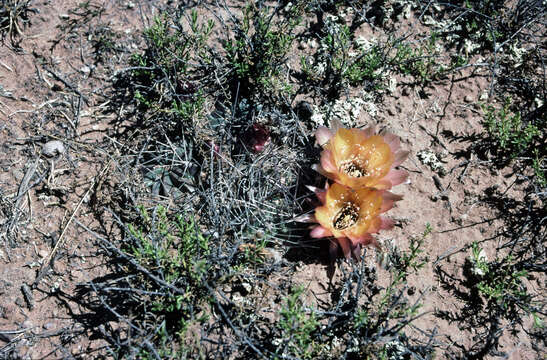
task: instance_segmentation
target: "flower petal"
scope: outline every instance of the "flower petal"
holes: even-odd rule
[[[334,159],[332,151],[328,150],[324,150],[321,154],[320,163],[321,163],[321,167],[326,171],[330,173],[336,173],[338,169],[337,168]]]
[[[384,141],[388,144],[393,154],[400,150],[400,138],[395,135],[391,133],[387,133],[382,137],[384,137]]]
[[[383,213],[393,208],[394,204],[394,201],[392,200],[384,199],[380,212],[381,213]]]
[[[314,215],[312,214],[304,214],[293,218],[293,221],[297,222],[308,223],[316,223],[317,221]]]
[[[335,215],[338,211],[332,202],[328,201],[329,193],[327,193],[327,197],[325,205],[315,208],[315,216],[319,224],[325,229],[329,232],[330,236],[334,236],[338,237],[343,235],[333,227],[333,219]],[[320,230],[315,230],[318,232]],[[311,237],[316,237],[315,235]]]
[[[374,219],[371,226],[369,230],[369,233],[377,233],[381,230],[386,230],[391,229],[394,225],[394,221],[388,218],[380,216],[378,216],[378,217]]]
[[[363,130],[362,131],[365,137],[367,138],[373,136],[375,133],[375,126],[373,125],[368,127]]]
[[[310,233],[310,236],[313,238],[322,238],[332,236],[332,234],[330,231],[323,227],[319,225],[320,226],[316,226]]]
[[[392,170],[381,180],[386,180],[390,182],[391,186],[395,186],[405,182],[409,175],[408,171],[402,170]]]
[[[355,260],[359,260],[360,258],[361,252],[361,248],[360,244],[352,244],[351,247],[352,254]]]
[[[344,237],[340,237],[336,239],[338,242],[341,248],[343,253],[346,258],[349,258],[351,250],[350,241],[348,238]]]
[[[322,204],[324,204],[326,200],[326,192],[328,188],[328,187],[325,189],[321,189],[310,185],[306,185],[307,188],[311,191],[315,193],[315,194]]]
[[[381,216],[380,215],[381,222],[380,229],[385,230],[387,230],[392,229],[395,223],[392,219]]]
[[[315,131],[316,142],[319,146],[323,146],[327,144],[334,134],[334,132],[326,127],[322,126],[321,126]]]
[[[399,201],[403,199],[403,197],[404,196],[395,194],[389,191],[383,191],[382,193],[382,197],[385,199],[396,201]]]
[[[325,204],[326,200],[326,190],[324,190],[318,189],[315,193],[315,194],[319,200],[322,204]]]
[[[333,153],[334,162],[339,165],[343,160],[348,158],[351,155],[354,143],[353,138],[354,140],[353,131],[341,127],[336,133],[330,142],[329,146]]]
[[[381,175],[385,175],[389,170],[392,164],[392,160],[393,156],[390,148],[383,140],[383,138],[377,135],[375,135],[365,140],[367,141],[363,144],[363,148],[366,149],[366,157],[368,160],[368,164],[369,172],[372,173],[377,172],[376,168],[380,168]]]
[[[327,192],[327,204],[332,204],[334,209],[335,208],[338,210],[341,206],[343,202],[350,200],[353,192],[350,188],[337,183],[332,184]]]
[[[351,236],[350,239],[351,240],[353,244],[357,245],[358,244],[364,245],[368,245],[372,239],[372,238],[371,234],[367,233],[364,234],[359,236]]]
[[[376,183],[373,185],[375,189],[380,190],[386,190],[391,189],[392,186],[391,181],[383,179],[381,180],[380,180]]]
[[[331,178],[332,176],[333,175],[329,173],[324,170],[321,166],[322,165],[315,164],[311,166],[311,168],[320,174],[328,178]]]
[[[339,129],[343,129],[344,127],[343,123],[338,119],[336,118],[331,118],[331,122],[330,120],[331,126],[334,132],[338,131]]]
[[[407,158],[410,152],[405,150],[398,150],[394,155],[393,167],[395,167],[401,165]]]
[[[371,233],[378,233],[381,227],[382,222],[379,216],[376,216],[371,222],[371,224],[368,232]]]
[[[333,261],[337,258],[339,245],[338,244],[335,240],[331,239],[329,241],[329,254],[331,261]]]
[[[383,202],[381,208],[380,213],[383,213],[391,209],[396,201],[400,201],[403,197],[399,195],[394,194],[388,191],[384,191],[383,194]]]

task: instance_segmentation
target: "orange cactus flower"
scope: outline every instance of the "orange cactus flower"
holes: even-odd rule
[[[311,236],[315,238],[333,237],[342,249],[343,253],[347,257],[362,245],[372,244],[378,246],[371,234],[376,233],[383,229],[390,229],[393,225],[393,221],[379,215],[393,208],[394,202],[403,198],[386,190],[379,190],[371,188],[351,189],[336,182],[325,190],[314,189],[323,206],[316,207],[314,216],[309,216],[306,220],[320,223],[311,232]]]
[[[400,142],[398,136],[388,133],[376,135],[373,127],[365,129],[347,129],[339,126],[335,131],[321,126],[316,132],[317,141],[324,149],[321,154],[320,165],[315,167],[318,172],[339,183],[354,189],[366,187],[373,187],[377,189],[390,189],[394,186],[402,183],[407,179],[408,173],[403,170],[395,170],[407,157],[410,152],[400,149]]]

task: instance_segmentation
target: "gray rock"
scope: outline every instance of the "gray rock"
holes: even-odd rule
[[[26,320],[21,324],[22,328],[27,329],[29,329],[33,327],[34,325],[30,320]]]
[[[21,297],[17,297],[15,301],[15,304],[19,306],[20,307],[25,307],[26,305],[24,299]]]
[[[54,140],[48,142],[43,146],[42,151],[43,154],[48,157],[54,157],[64,153],[65,152],[65,148],[64,144],[60,141],[58,140]]]
[[[32,291],[28,285],[27,284],[23,284],[21,288],[21,290],[27,303],[29,309],[32,310],[34,307],[34,299]]]

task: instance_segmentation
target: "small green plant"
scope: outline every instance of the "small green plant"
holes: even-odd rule
[[[420,256],[424,252],[421,248],[426,238],[433,230],[430,224],[428,222],[424,231],[420,237],[411,237],[410,239],[409,250],[401,253],[395,252],[392,254],[390,262],[393,264],[393,282],[391,286],[395,286],[406,281],[408,276],[411,272],[418,272],[426,263],[426,259]]]
[[[223,41],[223,46],[226,51],[226,59],[233,71],[232,84],[245,97],[253,94],[262,94],[269,95],[291,91],[290,86],[279,79],[281,72],[294,38],[294,29],[299,23],[303,5],[288,5],[283,8],[274,9],[268,6],[250,3],[245,7],[241,21],[235,29],[234,36]],[[278,16],[282,12],[286,16]]]
[[[257,237],[256,242],[250,243],[244,243],[239,246],[239,254],[237,267],[243,270],[249,266],[254,266],[262,264],[264,261],[264,250],[267,244],[267,240],[263,238],[259,240]]]
[[[472,272],[480,276],[482,276],[490,271],[488,267],[487,259],[482,248],[480,248],[477,242],[473,242],[471,247],[472,251],[472,256],[471,260],[474,267],[472,270]]]
[[[437,28],[446,40],[448,44],[457,45],[466,57],[476,54],[479,50],[490,49],[494,49],[495,45],[501,43],[515,31],[510,29],[511,21],[507,15],[507,4],[501,1],[491,0],[467,0],[457,5],[438,2],[439,6],[436,10],[431,10],[431,14],[437,19],[431,23],[438,26]],[[448,19],[443,17],[449,15]]]
[[[288,355],[297,356],[303,359],[314,359],[318,352],[321,346],[314,340],[314,333],[318,330],[319,324],[313,312],[305,311],[301,297],[305,290],[303,286],[293,289],[291,294],[285,300],[285,305],[280,311],[280,318],[278,325],[281,331],[282,337],[278,347],[281,353],[277,353],[284,358]]]
[[[174,66],[176,72],[186,72],[189,68],[189,60],[195,55],[203,56],[207,58],[208,54],[202,51],[214,27],[214,22],[211,20],[204,24],[199,24],[198,19],[197,11],[193,10],[190,14],[189,26],[192,32],[187,32],[179,27],[172,28],[172,19],[166,14],[161,15],[154,18],[154,24],[143,32],[149,43],[151,50],[155,52],[157,65],[163,66],[167,69]]]
[[[329,14],[325,16],[324,26],[322,30],[323,35],[319,37],[320,46],[313,58],[304,56],[301,57],[301,69],[307,80],[330,88],[329,97],[336,98],[346,85],[357,86],[365,84],[369,89],[379,88],[386,60],[382,45],[369,43],[365,46],[355,39],[351,29],[340,17]]]
[[[503,151],[509,153],[511,158],[523,153],[532,152],[531,148],[534,144],[535,139],[539,137],[540,131],[535,125],[530,123],[524,124],[522,120],[520,112],[515,112],[511,111],[511,99],[506,99],[504,105],[498,109],[491,105],[483,106],[486,128],[490,136],[494,139],[497,146]]]
[[[127,226],[136,243],[131,248],[132,255],[143,265],[158,266],[163,269],[163,278],[170,283],[177,280],[183,274],[198,283],[207,270],[204,266],[209,253],[208,240],[197,229],[193,220],[187,221],[180,215],[176,215],[174,221],[168,219],[166,209],[159,205],[156,210],[156,217],[153,229],[147,229],[153,233],[151,234],[141,228],[131,224]],[[150,216],[144,207],[140,206],[140,213],[144,220],[150,222]]]
[[[154,216],[150,215],[144,207],[140,206],[141,225],[129,224],[128,229],[132,242],[128,245],[126,250],[146,272],[155,276],[141,276],[140,284],[142,290],[151,295],[143,300],[145,305],[155,314],[163,317],[168,330],[177,334],[179,341],[183,341],[190,322],[204,323],[208,317],[205,307],[207,303],[208,295],[202,284],[207,277],[209,266],[208,257],[210,252],[208,239],[201,234],[193,220],[188,220],[180,215],[176,215],[172,219],[167,213],[166,209],[160,206],[155,209]]]
[[[197,117],[201,116],[204,110],[205,97],[201,91],[198,91],[193,99],[180,101],[178,100],[173,100],[171,112],[184,121],[190,121]]]
[[[400,42],[395,45],[395,54],[391,62],[400,72],[406,75],[414,76],[418,82],[424,84],[429,83],[440,76],[445,69],[439,62],[439,55],[436,47],[439,37],[436,32],[432,32],[428,39],[422,43],[414,45],[404,42]]]
[[[201,115],[205,100],[205,94],[194,81],[195,78],[203,78],[209,73],[207,69],[211,66],[212,56],[207,42],[214,27],[214,22],[210,20],[201,24],[195,9],[189,13],[187,24],[182,20],[178,21],[166,13],[154,18],[153,25],[145,30],[144,34],[148,47],[144,53],[136,53],[132,55],[131,62],[134,68],[132,72],[133,94],[135,100],[142,110],[150,110],[154,118],[162,117],[162,121],[155,122],[155,124],[165,124],[168,128],[173,129],[169,124],[192,123],[196,116]]]
[[[496,259],[492,262],[488,262],[483,250],[477,242],[473,242],[471,248],[471,263],[473,267],[472,271],[477,277],[476,288],[486,301],[485,305],[489,308],[497,308],[499,313],[506,318],[513,318],[522,312],[536,317],[534,303],[532,298],[523,282],[528,275],[527,269],[520,269],[512,256],[508,255],[500,259]]]
[[[381,78],[379,71],[383,68],[385,59],[381,47],[375,44],[370,50],[365,51],[354,60],[350,62],[350,63],[346,70],[344,71],[343,76],[347,78],[350,84],[355,85],[362,84],[363,80],[374,81]]]
[[[114,53],[118,51],[119,43],[121,36],[120,34],[111,29],[110,25],[102,24],[92,29],[94,30],[88,32],[88,37],[94,49],[95,64],[104,62]]]
[[[532,161],[532,167],[534,171],[534,173],[538,182],[541,187],[547,187],[547,176],[545,172],[545,160],[544,158],[540,158],[538,149],[534,149],[534,157]]]
[[[405,319],[416,315],[422,304],[417,303],[413,305],[404,304],[393,304],[393,299],[400,290],[401,285],[405,284],[409,275],[417,272],[426,264],[426,260],[419,255],[423,253],[421,247],[425,239],[431,231],[431,229],[428,223],[426,229],[420,238],[410,237],[410,243],[409,250],[401,252],[395,250],[390,256],[390,264],[391,282],[382,293],[378,305],[378,310],[382,316],[386,316],[390,318],[400,318]]]
[[[364,261],[358,263],[353,261],[340,265],[341,277],[341,286],[332,294],[339,297],[335,308],[324,313],[319,312],[318,320],[323,325],[319,333],[321,339],[326,339],[322,353],[316,358],[340,358],[345,354],[352,359],[396,359],[403,358],[404,354],[414,353],[426,357],[431,354],[432,348],[417,346],[415,340],[406,335],[405,328],[411,325],[418,313],[422,303],[418,300],[410,302],[407,296],[410,292],[406,285],[406,280],[408,276],[417,274],[426,261],[422,256],[421,244],[431,231],[431,227],[427,226],[423,234],[418,238],[411,240],[412,244],[408,250],[389,249],[390,265],[386,267],[391,279],[385,288],[377,285],[377,270],[375,266],[366,265]]]

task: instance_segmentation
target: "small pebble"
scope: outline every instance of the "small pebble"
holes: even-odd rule
[[[24,329],[28,329],[33,327],[33,323],[29,320],[25,320],[22,324],[22,326]]]
[[[283,257],[281,253],[279,251],[269,248],[265,248],[264,251],[267,257],[271,259],[272,259],[274,264],[277,264],[283,261]]]
[[[89,66],[85,65],[84,66],[80,68],[80,72],[84,74],[89,74],[91,72],[91,68]]]
[[[48,157],[52,157],[57,156],[65,152],[65,148],[63,142],[56,140],[55,140],[45,143],[42,149],[42,153],[46,156]]]
[[[466,95],[464,98],[464,102],[469,103],[473,102],[473,98],[469,95]]]
[[[44,258],[48,256],[49,252],[47,250],[43,249],[38,251],[38,255],[42,258]]]
[[[26,307],[26,305],[24,299],[21,297],[17,297],[15,301],[15,304],[19,306],[20,307]]]
[[[45,323],[43,326],[43,327],[45,330],[49,330],[53,329],[55,325],[51,322],[47,322],[49,323]]]

